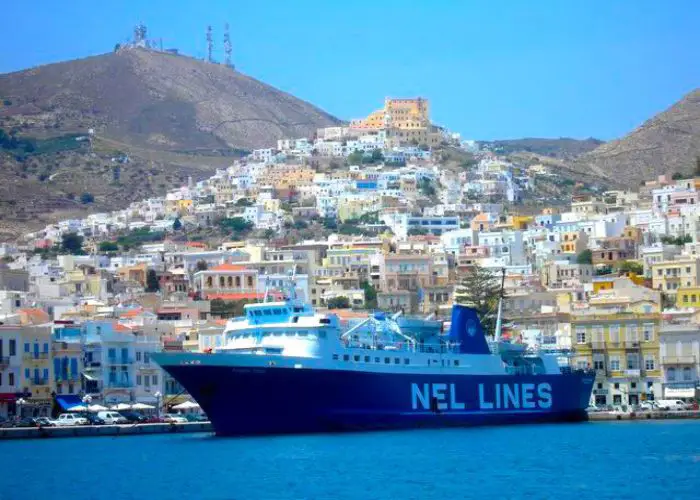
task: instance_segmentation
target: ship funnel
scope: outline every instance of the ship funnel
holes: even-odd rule
[[[452,311],[451,325],[448,338],[452,342],[460,342],[460,347],[459,352],[463,354],[490,354],[490,350],[482,326],[475,309],[459,304],[454,304]]]

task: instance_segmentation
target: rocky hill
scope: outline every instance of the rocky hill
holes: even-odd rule
[[[696,89],[665,111],[655,116],[624,137],[604,144],[593,151],[579,158],[573,167],[580,171],[587,171],[610,179],[620,186],[637,186],[640,181],[652,179],[657,175],[678,173],[685,174],[692,174],[695,168],[697,159],[700,154],[700,89]]]
[[[134,200],[165,193],[167,189],[182,184],[188,177],[203,178],[229,163],[244,150],[274,146],[278,138],[311,136],[317,128],[338,124],[339,120],[308,103],[225,66],[207,63],[188,57],[137,49],[129,49],[94,57],[48,65],[0,76],[0,236],[16,233],[17,228],[30,228],[67,215],[85,216],[85,212],[119,208]],[[90,129],[95,133],[91,141],[85,139]]]
[[[592,138],[581,140],[569,138],[524,138],[522,139],[483,141],[478,141],[480,145],[500,154],[507,155],[517,153],[531,153],[542,156],[563,160],[570,160],[595,149],[601,145],[603,141]]]

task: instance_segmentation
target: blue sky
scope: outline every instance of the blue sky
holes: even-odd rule
[[[124,0],[108,2],[32,0],[8,2],[2,9],[9,20],[0,32],[0,74],[32,66],[107,52],[130,36],[134,24],[141,20],[148,26],[150,36],[193,56],[205,56],[205,28],[212,23],[219,57],[223,58],[221,38],[225,21],[231,24],[234,62],[241,71],[311,102],[344,120],[361,116],[381,106],[385,96],[404,97],[421,95],[431,100],[433,121],[462,133],[464,137],[482,139],[528,137],[598,137],[606,140],[621,136],[699,85],[700,4],[697,0],[664,2],[657,0],[521,0],[356,0],[345,2],[311,0],[247,1],[217,0],[200,1]]]

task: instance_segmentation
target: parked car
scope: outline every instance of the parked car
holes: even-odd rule
[[[132,411],[120,411],[120,413],[129,423],[136,424],[144,423],[148,422],[148,417],[142,414]]]
[[[153,415],[151,415],[146,417],[146,421],[143,423],[163,423],[165,422],[164,418]]]
[[[105,423],[109,425],[122,424],[127,424],[128,420],[119,413],[115,411],[101,411],[97,413],[97,417],[101,418]]]
[[[87,424],[85,425],[104,425],[105,423],[104,419],[100,418],[100,417],[92,413],[87,413],[89,414],[84,414],[83,417],[87,420]]]
[[[658,409],[658,405],[654,402],[652,401],[645,401],[639,404],[639,411],[654,411]]]
[[[89,421],[84,417],[76,414],[70,413],[62,413],[54,423],[58,426],[65,426],[82,425],[86,425]]]
[[[680,400],[659,400],[658,405],[659,409],[663,410],[674,411],[681,411],[689,409],[689,406],[684,402]]]
[[[13,424],[14,427],[23,428],[33,427],[37,427],[38,425],[36,419],[37,418],[29,417],[24,417],[22,418],[14,421]]]
[[[204,414],[196,413],[190,413],[192,414],[188,414],[184,415],[187,421],[190,422],[204,422],[208,421],[208,417]]]
[[[56,426],[56,425],[55,421],[47,417],[37,417],[39,418],[35,418],[35,423],[36,421],[37,426],[46,427],[52,427]]]
[[[186,418],[184,416],[175,414],[166,414],[163,418],[164,422],[169,423],[173,423],[177,424],[182,423],[186,423],[188,422]]]

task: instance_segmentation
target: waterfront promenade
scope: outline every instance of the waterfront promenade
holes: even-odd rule
[[[189,422],[180,424],[170,423],[136,424],[116,425],[82,426],[16,428],[0,429],[0,440],[44,438],[75,437],[118,436],[175,433],[213,432],[210,422]]]
[[[14,428],[0,429],[0,440],[32,439],[43,438],[95,437],[104,436],[123,436],[176,433],[214,432],[210,422],[189,422],[180,424],[168,423],[85,426],[50,427],[32,428]],[[665,411],[629,413],[601,412],[589,413],[589,421],[596,422],[646,420],[667,420],[700,419],[700,410],[692,411]]]

